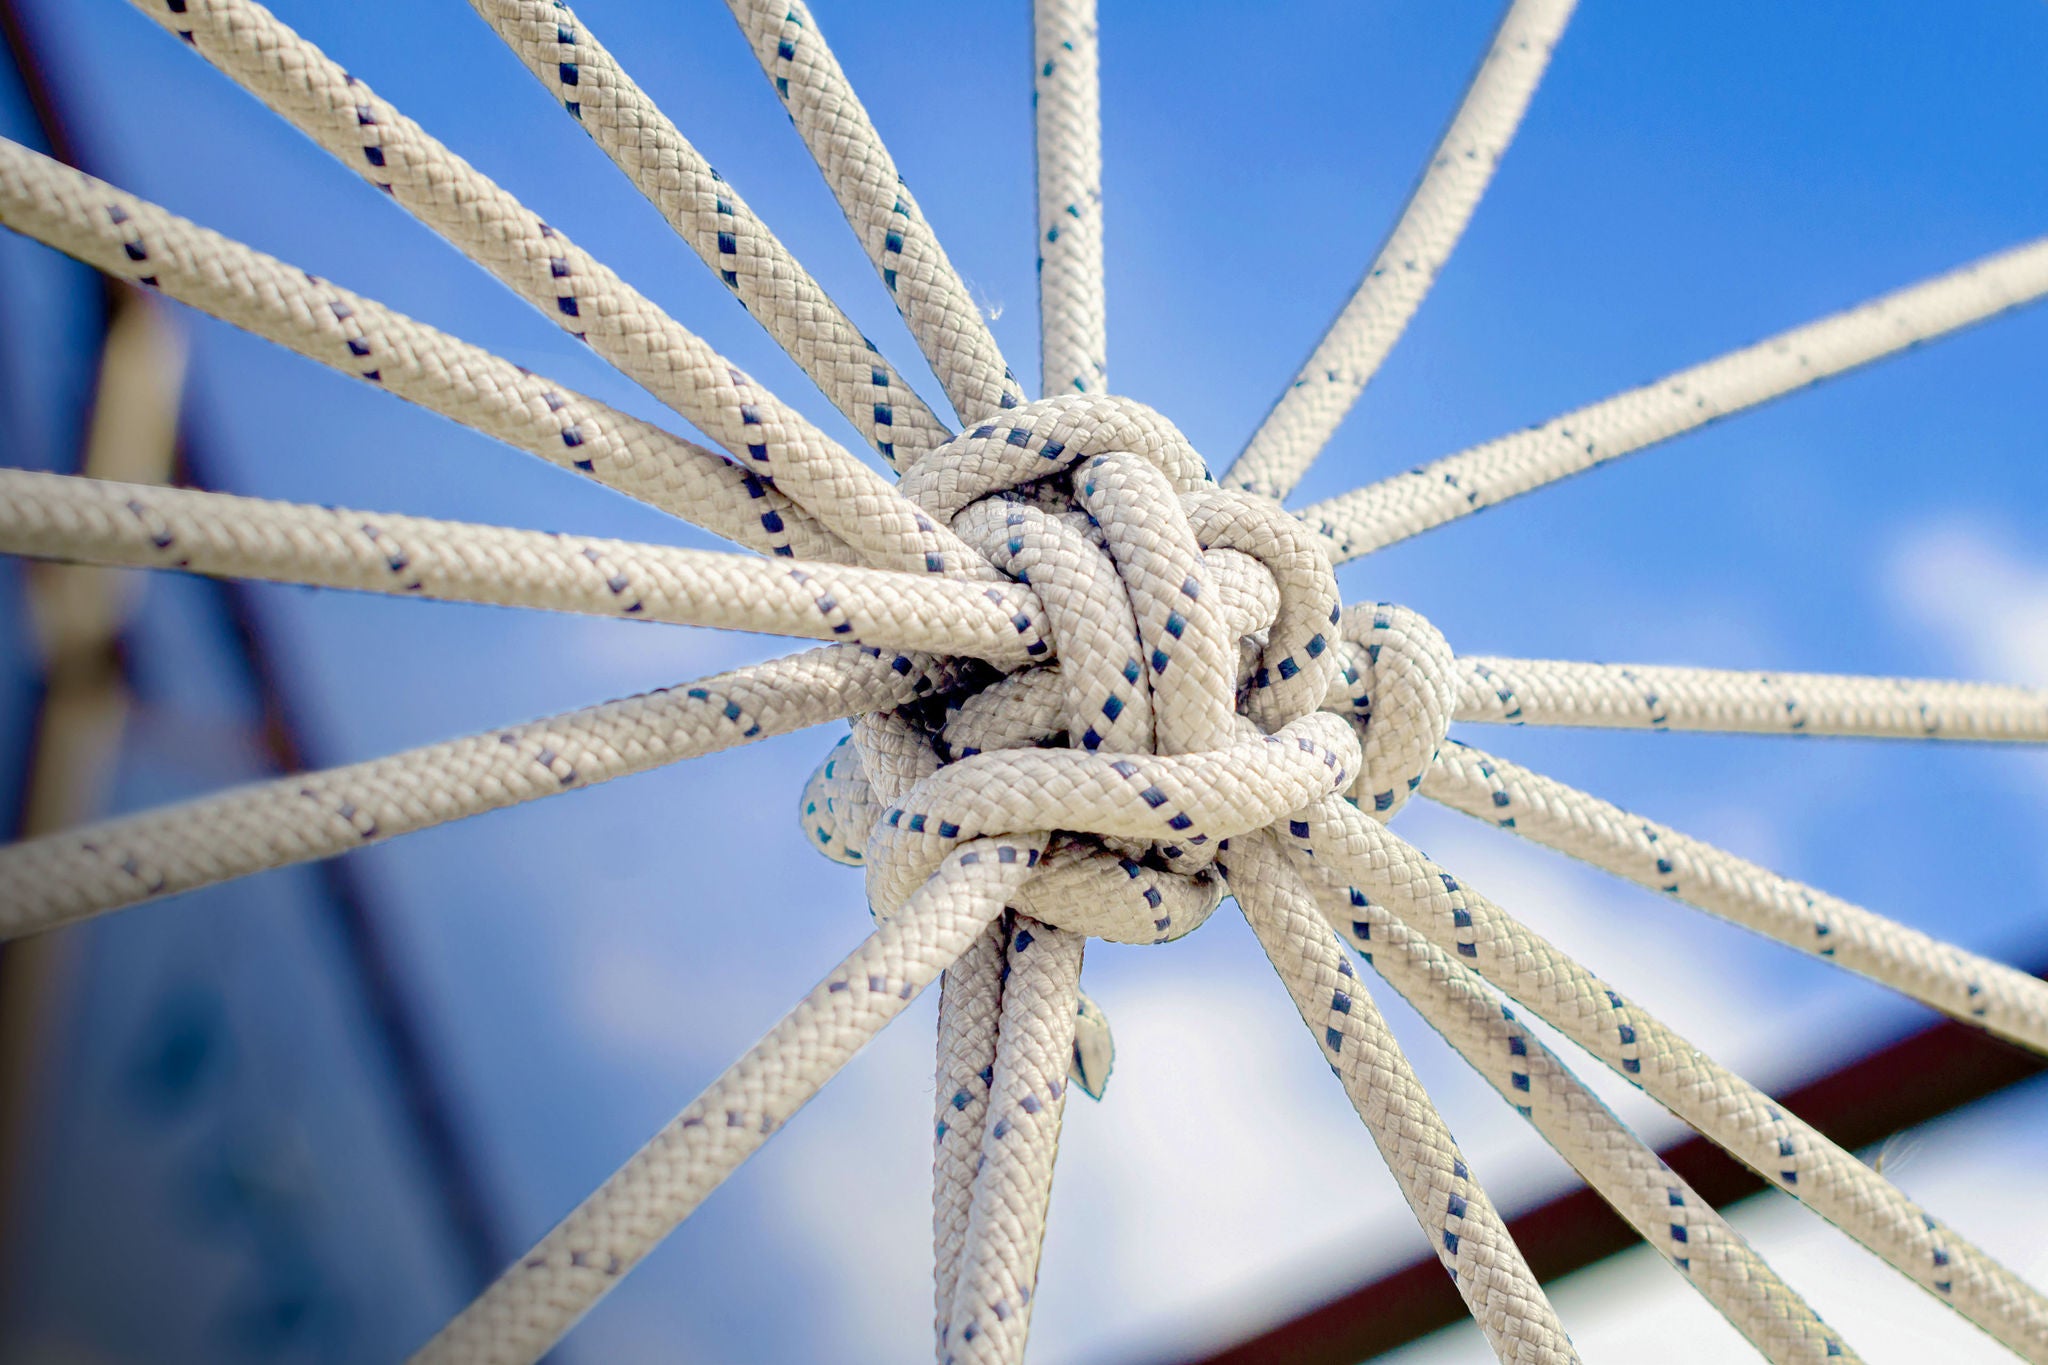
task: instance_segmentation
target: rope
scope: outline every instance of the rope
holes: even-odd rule
[[[964,281],[952,266],[806,6],[799,0],[726,0],[746,38],[917,343],[961,418],[967,422],[1022,403],[1022,394]]]
[[[1577,0],[1514,0],[1400,217],[1354,293],[1224,477],[1230,485],[1284,499],[1328,443],[1414,315],[1456,245],[1516,132]]]
[[[2048,690],[1994,684],[1842,675],[1749,672],[1642,665],[1617,665],[1461,656],[1456,720],[1495,723],[1892,738],[2048,742]]]
[[[1422,794],[1641,885],[1691,904],[1888,986],[1903,995],[2039,1052],[2048,1052],[2048,982],[1955,947],[1538,774],[1464,745],[1451,742],[1438,756],[1422,780]]]
[[[1347,940],[1566,1160],[1654,1249],[1776,1365],[1797,1361],[1856,1360],[1843,1343],[1720,1215],[1633,1133],[1469,970],[1314,861],[1296,856],[1291,861]]]
[[[1095,0],[1033,0],[1034,100],[1042,389],[1045,393],[1106,392],[1106,324],[1102,224],[1102,164],[1098,27]]]
[[[2048,1299],[1911,1201],[1866,1165],[1694,1047],[1551,944],[1343,800],[1323,800],[1294,825],[1297,845],[1447,953],[1455,954],[1490,982],[1597,1057],[1776,1186],[1801,1201],[2027,1360],[2048,1360]]]
[[[271,869],[336,855],[370,843],[802,729],[856,712],[892,707],[959,684],[959,673],[941,662],[837,646],[807,652],[518,726],[501,728],[353,765],[297,775],[131,816],[0,847],[0,939],[36,932],[101,912]]]
[[[1346,561],[1537,488],[2025,304],[2048,293],[2048,240],[2040,238],[1581,409],[1307,508],[1299,515],[1331,540],[1334,560]]]
[[[1341,946],[1282,857],[1271,833],[1263,832],[1231,845],[1232,858],[1249,874],[1230,881],[1248,921],[1398,1182],[1415,1217],[1499,1359],[1512,1365],[1579,1360],[1537,1281],[1371,1000],[1363,990]]]
[[[1048,650],[1041,633],[1043,610],[1028,589],[853,567],[686,549],[12,470],[0,470],[0,551],[107,565],[150,567],[433,599],[533,608],[983,657],[1000,666],[1015,667]]]
[[[1025,840],[983,839],[964,842],[949,853],[929,880],[773,1028],[586,1200],[412,1358],[420,1365],[484,1365],[538,1358],[849,1061],[861,1047],[974,942],[1036,866],[1038,850]]]
[[[992,573],[953,536],[906,503],[882,477],[747,377],[726,359],[411,121],[253,0],[132,0],[223,71],[611,363],[667,403],[762,479],[808,509],[871,566],[987,577]]]
[[[788,497],[724,457],[220,235],[16,144],[0,138],[0,224],[54,247],[113,277],[131,280],[497,439],[760,551],[844,560],[851,554],[842,541]]]
[[[930,450],[952,434],[714,169],[635,83],[572,10],[557,0],[471,0],[472,6],[735,295],[892,467],[899,446],[912,455]]]

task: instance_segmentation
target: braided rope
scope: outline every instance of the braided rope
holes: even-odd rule
[[[1020,404],[1024,397],[967,287],[947,257],[807,7],[799,0],[726,0],[737,21],[865,251],[958,414],[966,422]]]
[[[1909,1200],[1873,1170],[1676,1034],[1564,953],[1344,801],[1325,799],[1289,827],[1301,847],[1408,925],[1596,1056],[1771,1183],[1804,1203],[2025,1359],[2048,1360],[2048,1298]]]
[[[2048,689],[1923,679],[1763,672],[1459,656],[1456,720],[1493,723],[1896,738],[2030,742],[2048,742]]]
[[[1332,541],[1332,558],[1341,563],[1521,494],[2020,306],[2048,293],[2048,238],[2018,246],[1559,417],[1309,507],[1300,516]]]
[[[252,0],[132,0],[229,76],[444,237],[562,327],[684,416],[762,479],[800,503],[874,567],[990,577],[986,563],[899,496],[882,477],[770,394],[630,286]]]
[[[1465,745],[1449,742],[1429,768],[1419,790],[1431,799],[1727,919],[1871,979],[1924,1004],[2035,1050],[2048,1053],[2048,982],[1945,943],[1517,765]]]
[[[102,564],[160,568],[431,599],[514,606],[974,656],[1012,668],[1049,651],[1042,634],[1043,610],[1029,589],[846,566],[686,549],[31,472],[0,470],[0,552]]]
[[[1724,1219],[1638,1137],[1468,969],[1313,860],[1292,849],[1294,865],[1343,936],[1573,1167],[1652,1247],[1774,1363],[1857,1358]]]
[[[1035,148],[1042,389],[1045,394],[1106,391],[1106,314],[1104,276],[1099,40],[1095,0],[1033,0]]]
[[[1231,486],[1285,498],[1327,444],[1404,331],[1456,245],[1516,132],[1577,0],[1514,0],[1400,217],[1354,293],[1224,477]]]
[[[279,867],[336,855],[374,842],[794,731],[861,711],[892,707],[959,684],[958,672],[939,662],[838,646],[815,650],[517,726],[501,728],[352,765],[300,775],[0,847],[0,938],[20,936],[108,910]]]
[[[558,0],[470,0],[474,8],[614,162],[866,439],[893,467],[899,446],[912,455],[927,451],[953,435],[747,205],[635,83],[572,10]]]
[[[1284,862],[1274,834],[1263,831],[1231,845],[1232,861],[1250,873],[1230,881],[1243,913],[1394,1175],[1416,1219],[1500,1361],[1518,1365],[1578,1361],[1577,1353],[1500,1217],[1467,1166],[1455,1142],[1300,879]]]
[[[760,551],[844,560],[851,556],[843,541],[785,495],[724,457],[187,220],[7,140],[0,138],[0,224],[54,247],[113,277],[130,280],[498,439]]]
[[[550,1233],[413,1357],[421,1365],[485,1365],[538,1358],[854,1056],[855,1052],[973,943],[1037,866],[1038,850],[1025,840],[985,839],[963,843],[948,854],[928,881],[774,1027]]]

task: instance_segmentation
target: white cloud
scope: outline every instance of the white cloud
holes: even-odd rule
[[[2048,560],[2023,554],[1983,521],[1953,517],[1912,527],[1898,541],[1889,557],[1886,586],[1921,628],[1934,636],[1970,675],[2030,685],[2048,685]]]

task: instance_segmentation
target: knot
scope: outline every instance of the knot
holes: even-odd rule
[[[866,867],[871,905],[884,916],[908,897],[961,839],[1043,831],[1051,836],[1039,869],[1012,907],[1059,929],[1122,942],[1159,943],[1193,930],[1222,896],[1212,865],[1219,845],[1356,783],[1361,764],[1358,739],[1340,719],[1321,713],[1341,670],[1336,583],[1320,539],[1271,500],[1218,488],[1184,434],[1147,406],[1114,396],[1066,395],[1011,409],[937,448],[904,472],[902,491],[1042,602],[1049,659],[911,709],[862,719],[814,775],[802,801],[806,832],[827,855]]]
[[[1407,801],[1445,740],[1459,692],[1452,649],[1441,633],[1420,614],[1391,603],[1345,609],[1339,624],[1342,689],[1326,704],[1347,715],[1358,729],[1362,744],[1362,766],[1349,797],[1372,817],[1384,823]]]

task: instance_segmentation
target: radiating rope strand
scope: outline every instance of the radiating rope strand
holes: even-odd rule
[[[996,1044],[1002,1000],[1001,984],[1007,968],[1008,927],[998,921],[945,972],[939,1009],[935,1109],[933,1222],[935,1339],[942,1345],[948,1336],[969,1221],[976,1168],[980,1162],[996,1056]]]
[[[1648,665],[1618,665],[1460,655],[1456,720],[1508,724],[1892,738],[2027,742],[2048,742],[2048,690],[1997,684],[1873,676],[1757,672]]]
[[[685,684],[352,765],[284,778],[0,848],[0,939],[35,932],[97,913],[279,867],[336,855],[374,842],[872,710],[891,708],[956,685],[951,667],[936,660],[889,655],[843,646],[812,650]]]
[[[1095,0],[1033,0],[1034,103],[1042,396],[1071,392],[1106,393],[1106,313],[1104,273],[1101,110],[1098,25]]]
[[[956,849],[901,910],[888,918],[764,1037],[412,1358],[419,1365],[524,1365],[539,1359],[642,1258],[684,1219],[979,936],[1035,868],[1039,848],[1018,839],[982,839]]]
[[[2028,1361],[2048,1361],[2048,1298],[1926,1212],[1872,1169],[1659,1022],[1567,955],[1341,799],[1318,801],[1289,832],[1297,844],[1401,920],[1597,1057],[1778,1188],[1797,1198]]]
[[[541,609],[979,657],[1007,668],[1051,653],[1041,631],[1043,609],[1030,589],[855,567],[661,546],[14,470],[0,470],[0,552],[106,565],[159,568],[402,596]]]
[[[1424,775],[1421,794],[1650,889],[1666,894],[1869,978],[1913,999],[2038,1052],[2048,1053],[2048,982],[1954,946],[1607,803],[1580,790],[1463,744],[1450,741]]]
[[[1035,1297],[1039,1262],[1073,1054],[1085,938],[1018,915],[1011,933],[1000,995],[1000,1022],[977,1170],[973,1180],[968,1221],[954,1274],[955,1294],[938,1342],[940,1359],[960,1365],[1015,1365],[1022,1361]]]
[[[577,15],[558,0],[470,0],[476,10],[684,239],[877,451],[894,466],[899,448],[912,459],[948,439],[952,434],[674,124],[638,86]]]
[[[1481,1186],[1472,1176],[1448,1129],[1356,975],[1343,949],[1269,831],[1261,830],[1230,842],[1228,882],[1253,930],[1393,1174],[1408,1204],[1498,1358],[1511,1365],[1579,1360],[1546,1295]]]
[[[963,423],[975,423],[1023,401],[1023,395],[965,282],[951,264],[882,141],[880,135],[802,0],[727,0],[732,12],[849,222]]]
[[[562,327],[670,405],[752,471],[806,507],[874,566],[987,578],[996,576],[983,560],[904,498],[880,475],[755,383],[700,339],[435,139],[253,0],[132,0],[240,84],[487,269]]]
[[[1351,298],[1222,480],[1225,484],[1285,499],[1323,450],[1415,314],[1459,240],[1516,131],[1577,0],[1514,0],[1400,217]]]
[[[1333,559],[1342,562],[1923,342],[1994,316],[2048,294],[2048,237],[1985,257],[1949,272],[1540,424],[1304,509],[1302,519],[1332,539]]]
[[[1348,941],[1571,1165],[1645,1240],[1775,1365],[1857,1358],[1718,1213],[1619,1119],[1475,974],[1298,850],[1293,865]]]
[[[207,229],[26,148],[0,138],[0,223],[118,278],[144,283],[179,301],[558,465],[758,550],[846,561],[853,552],[804,509],[727,458]]]

